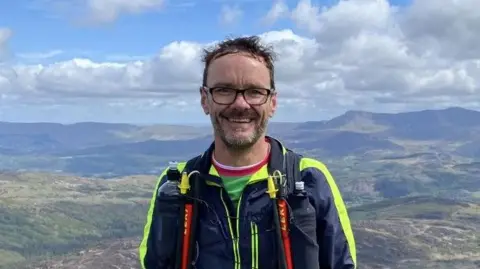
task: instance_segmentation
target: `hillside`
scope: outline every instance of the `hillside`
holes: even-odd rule
[[[454,140],[466,140],[475,138],[475,131],[479,130],[480,126],[480,112],[457,107],[446,108],[448,109],[434,110],[427,110],[398,113],[375,113],[364,111],[349,111],[344,114],[327,121],[317,122],[307,122],[302,124],[297,127],[298,130],[311,130],[315,131],[322,130],[332,130],[330,129],[356,131],[381,134],[385,137],[394,137],[402,139],[417,140],[435,140],[439,139]]]
[[[364,268],[396,268],[400,269],[440,268],[477,268],[480,263],[480,246],[479,242],[480,218],[480,203],[466,203],[444,198],[434,198],[426,196],[418,197],[404,197],[351,208],[349,212],[355,227],[356,238],[359,243],[359,255],[366,264]]]
[[[208,146],[212,139],[210,127],[164,125],[138,126],[127,124],[81,123],[66,125],[50,123],[0,123],[0,170],[60,172],[75,174],[81,176],[117,177],[139,174],[157,174],[172,159],[179,160],[191,157]],[[440,156],[447,156],[450,160],[448,164],[452,166],[474,162],[480,158],[480,150],[478,134],[480,130],[480,112],[461,108],[450,108],[441,110],[428,110],[391,114],[360,111],[350,111],[326,121],[297,123],[270,123],[268,133],[280,139],[287,146],[320,159],[340,163],[347,159],[356,159],[356,162],[390,160],[396,159],[397,163],[403,163],[402,156],[411,156],[417,154],[434,154]]]
[[[20,262],[37,257],[43,257],[60,254],[87,246],[100,240],[138,235],[142,229],[142,224],[147,208],[147,201],[150,197],[156,179],[152,177],[141,176],[108,180],[99,180],[60,175],[37,173],[25,173],[19,174],[5,173],[0,175],[0,267],[15,262]]]
[[[480,265],[478,237],[480,218],[480,182],[477,175],[480,170],[479,124],[480,112],[457,108],[391,114],[351,111],[327,121],[300,123],[275,123],[270,126],[269,134],[279,138],[285,145],[310,157],[318,158],[327,165],[335,178],[350,209],[358,244],[359,258],[363,268],[454,268],[463,269],[476,268]],[[182,160],[199,153],[211,142],[210,127],[188,127],[167,125],[139,126],[124,124],[83,123],[68,125],[45,123],[0,123],[0,191],[0,268],[29,268],[34,264],[44,268],[76,268],[75,264],[80,263],[88,268],[103,268],[102,261],[126,268],[137,261],[135,249],[142,231],[148,202],[157,176],[169,160]],[[59,264],[54,267],[40,264]],[[110,246],[102,251],[101,246]]]
[[[452,200],[427,197],[412,197],[365,205],[350,209],[354,231],[357,242],[359,268],[375,269],[380,268],[414,269],[427,268],[440,268],[473,269],[480,264],[480,247],[478,243],[478,231],[480,227],[480,204],[464,203],[459,203]],[[140,241],[140,236],[134,236],[111,240],[104,240],[86,249],[26,265],[20,265],[9,268],[26,269],[44,269],[48,268],[65,269],[78,268],[79,264],[84,268],[139,268],[138,259],[138,245]],[[439,210],[446,214],[436,214]]]
[[[46,154],[55,153],[73,150],[82,150],[84,148],[135,142],[151,139],[164,140],[168,141],[172,140],[193,138],[211,133],[208,128],[177,125],[162,125],[140,126],[128,124],[116,124],[108,123],[86,122],[70,124],[48,123],[22,123],[0,122],[0,148],[3,150],[11,150],[19,154]]]

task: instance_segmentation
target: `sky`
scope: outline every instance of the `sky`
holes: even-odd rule
[[[69,123],[87,121],[146,124],[155,123],[208,123],[209,119],[201,111],[198,90],[202,77],[201,53],[204,48],[230,36],[259,35],[265,43],[273,46],[278,57],[275,65],[279,107],[272,121],[300,121],[329,119],[351,110],[394,112],[443,108],[457,106],[480,110],[480,17],[477,0],[278,0],[0,0],[0,121],[27,122],[54,122]]]

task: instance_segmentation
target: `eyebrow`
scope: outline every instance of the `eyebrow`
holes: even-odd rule
[[[237,88],[237,85],[230,83],[227,82],[223,83],[222,82],[214,84],[211,88],[220,87],[233,88]],[[267,86],[267,88],[263,86],[249,83],[243,85],[244,87],[242,88],[256,88],[269,89]]]

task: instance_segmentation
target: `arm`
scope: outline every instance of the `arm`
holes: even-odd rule
[[[143,269],[165,269],[169,268],[167,262],[169,260],[164,257],[160,257],[159,252],[162,251],[159,247],[170,247],[174,245],[170,242],[159,242],[158,233],[157,223],[159,217],[157,212],[160,210],[157,207],[157,194],[158,190],[162,184],[166,181],[166,174],[167,168],[162,173],[158,179],[150,201],[149,209],[147,213],[145,226],[144,227],[143,238],[141,243],[139,247],[139,256],[141,267]]]
[[[307,158],[302,160],[301,167],[305,176],[306,185],[311,185],[312,195],[317,213],[317,241],[320,249],[319,254],[320,269],[357,269],[356,252],[356,246],[347,210],[340,192],[332,176],[326,166],[321,162]]]

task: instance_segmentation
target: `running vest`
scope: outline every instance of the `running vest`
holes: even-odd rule
[[[273,204],[274,219],[276,228],[276,239],[279,245],[278,256],[280,263],[279,269],[293,269],[290,243],[289,226],[288,228],[290,213],[286,201],[287,196],[294,192],[303,192],[303,184],[300,172],[300,155],[287,149],[284,160],[283,167],[284,180],[280,183],[274,181],[270,176],[268,180],[268,190],[267,192],[271,199],[275,200]],[[200,155],[188,161],[182,173],[177,170],[169,168],[167,172],[169,180],[178,181],[182,198],[181,215],[177,241],[177,248],[174,269],[192,269],[192,255],[195,249],[195,234],[198,217],[198,200],[200,188],[197,187],[197,179],[189,180],[189,176],[193,167],[196,167],[202,156]],[[195,174],[190,174],[194,178]]]

